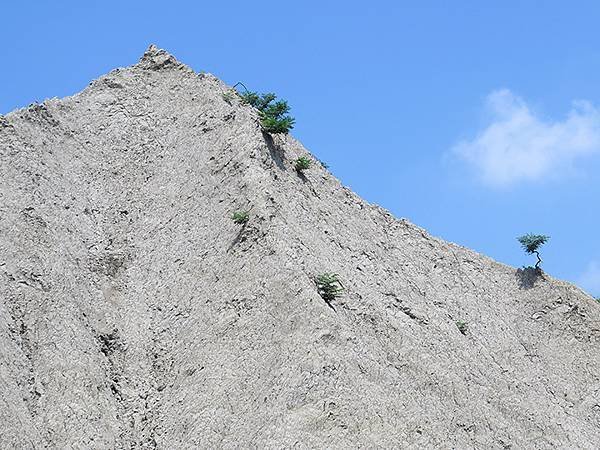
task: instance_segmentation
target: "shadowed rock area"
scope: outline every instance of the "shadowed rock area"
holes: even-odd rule
[[[163,51],[151,46],[137,65],[110,72],[73,97],[47,100],[0,118],[0,449],[376,448],[597,448],[600,441],[600,304],[570,284],[503,265],[463,247],[434,238],[420,228],[358,198],[316,162],[300,177],[292,164],[297,157],[311,155],[291,136],[262,134],[257,110],[224,96],[229,87],[211,75],[198,74]],[[337,273],[344,286],[344,294],[329,305],[319,296],[314,278],[325,272]],[[234,224],[233,211],[250,210],[248,224]]]

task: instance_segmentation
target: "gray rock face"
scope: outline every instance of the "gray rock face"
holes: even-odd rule
[[[600,441],[600,304],[570,284],[505,266],[465,248],[431,237],[422,229],[358,198],[315,161],[302,175],[295,171],[293,160],[310,154],[291,137],[263,135],[256,111],[225,95],[229,88],[211,75],[197,74],[164,51],[151,47],[137,65],[109,73],[72,98],[50,100],[6,115],[0,124],[0,449],[253,448],[598,448]],[[324,272],[338,273],[345,293],[329,305],[318,295],[314,278]],[[233,211],[250,210],[250,222],[241,226],[230,220]]]

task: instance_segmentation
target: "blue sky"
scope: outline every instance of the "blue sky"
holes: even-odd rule
[[[85,87],[90,81],[113,68],[135,63],[151,42],[167,50],[196,70],[209,71],[231,84],[241,81],[257,91],[273,91],[289,101],[297,124],[293,132],[316,156],[329,163],[333,173],[367,200],[379,204],[429,230],[433,234],[487,254],[500,261],[519,267],[534,261],[522,252],[515,237],[528,231],[552,236],[543,253],[546,272],[577,283],[590,293],[600,297],[600,240],[598,236],[600,185],[600,39],[600,4],[592,1],[564,2],[505,1],[501,2],[461,1],[278,2],[110,1],[46,1],[6,2],[0,17],[0,37],[3,43],[0,76],[0,114],[49,97],[72,95]]]

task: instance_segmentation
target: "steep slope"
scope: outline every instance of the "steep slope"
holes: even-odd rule
[[[424,230],[356,197],[316,162],[303,176],[294,171],[293,159],[309,153],[291,137],[264,135],[255,110],[223,97],[228,87],[211,75],[197,74],[163,51],[151,46],[137,65],[111,72],[74,97],[33,105],[0,118],[0,448],[336,448],[361,447],[468,448],[597,448],[600,437],[600,306],[574,286],[502,265],[467,249],[429,236]],[[338,272],[346,290],[330,307],[317,293],[313,277],[324,272]],[[250,222],[244,226],[233,224],[231,213],[250,208]],[[469,325],[465,335],[455,325],[460,319]]]

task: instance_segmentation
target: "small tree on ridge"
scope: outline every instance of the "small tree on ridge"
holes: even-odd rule
[[[550,237],[545,235],[538,235],[529,233],[529,234],[524,235],[517,238],[521,244],[525,252],[529,254],[535,254],[537,257],[537,261],[535,265],[535,270],[540,270],[539,265],[542,261],[542,260],[539,254],[538,249],[550,239]]]
[[[293,127],[295,119],[288,115],[290,108],[285,100],[276,100],[277,96],[272,93],[260,94],[251,91],[247,91],[239,94],[242,100],[242,103],[250,105],[258,110],[260,115],[262,128],[267,132],[276,134],[281,133],[288,133]]]

